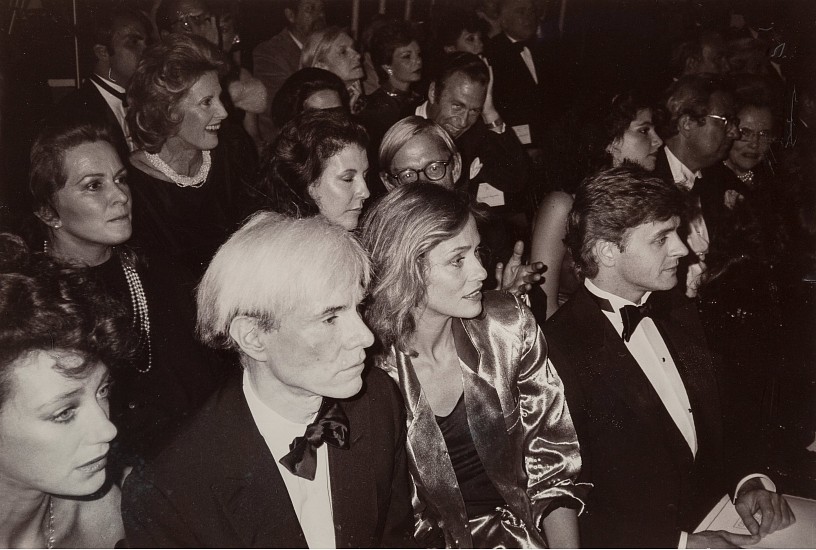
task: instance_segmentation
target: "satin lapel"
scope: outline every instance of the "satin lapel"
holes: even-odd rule
[[[225,455],[220,462],[223,466],[224,478],[211,487],[245,547],[278,547],[282,546],[306,548],[307,544],[283,480],[266,443],[255,425],[241,389],[240,376],[225,393],[219,412],[222,424],[214,426],[214,433],[222,434],[230,440],[221,448],[213,450]]]
[[[666,437],[660,439],[673,449],[673,455],[681,462],[690,463],[693,459],[690,448],[648,379],[615,330],[595,303],[587,296],[581,296],[586,301],[584,314],[586,319],[594,319],[603,335],[600,348],[596,350],[588,350],[585,358],[587,367],[601,379],[600,385],[617,394],[628,407],[636,411],[641,418],[654,425],[655,433],[663,433]]]
[[[124,133],[116,116],[98,89],[89,78],[87,79],[83,85],[86,89],[86,96],[89,100],[89,102],[93,102],[95,110],[100,113],[104,113],[105,120],[111,127],[115,131],[121,135],[121,139],[124,140]]]
[[[409,356],[395,351],[400,388],[408,409],[407,451],[411,473],[417,492],[426,503],[434,503],[437,507],[437,514],[441,517],[455,539],[459,540],[462,547],[468,547],[471,541],[465,508],[443,436],[428,402],[422,393],[420,384],[415,374]]]
[[[376,452],[372,445],[369,420],[370,414],[370,403],[368,394],[364,393],[361,397],[353,401],[344,401],[341,405],[349,420],[349,428],[351,436],[351,447],[346,450],[328,446],[329,469],[331,482],[332,512],[335,526],[336,542],[338,548],[356,547],[369,547],[373,545],[375,533],[371,528],[377,524],[377,496],[375,479],[367,474],[366,464]]]

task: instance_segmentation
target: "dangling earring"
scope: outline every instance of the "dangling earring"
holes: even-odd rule
[[[53,227],[55,230],[61,228],[62,226],[62,222],[60,221],[56,221],[53,225]]]

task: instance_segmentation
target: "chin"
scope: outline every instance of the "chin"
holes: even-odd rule
[[[361,374],[362,374],[361,370],[356,376],[355,379],[345,383],[340,383],[333,386],[324,393],[324,396],[336,399],[344,399],[352,397],[358,394],[362,388],[363,383]]]

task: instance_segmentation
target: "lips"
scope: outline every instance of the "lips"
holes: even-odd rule
[[[76,468],[87,473],[94,473],[102,470],[106,467],[107,461],[107,453],[102,455]]]
[[[481,286],[475,290],[467,295],[463,296],[463,299],[470,300],[481,300],[482,296],[481,290]]]

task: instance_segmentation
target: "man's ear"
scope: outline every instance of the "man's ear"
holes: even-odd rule
[[[105,45],[99,44],[93,45],[93,51],[95,56],[98,61],[108,61],[110,57],[110,52],[109,54],[108,49]]]
[[[430,103],[435,104],[436,102],[436,97],[435,82],[431,82],[428,89],[428,99]]]
[[[381,181],[388,192],[392,191],[396,186],[393,184],[386,171],[380,171],[379,176]]]
[[[688,136],[695,128],[699,126],[699,123],[689,115],[684,115],[678,120],[677,127],[679,133],[684,136]]]
[[[230,323],[229,332],[230,336],[245,354],[256,361],[263,362],[267,361],[266,343],[261,337],[263,333],[256,319],[246,316],[241,315],[234,318]]]
[[[286,19],[289,24],[294,24],[296,16],[296,14],[293,10],[289,8],[285,8],[284,11],[284,15]]]
[[[597,263],[606,267],[612,267],[616,264],[616,259],[620,252],[620,250],[616,244],[609,241],[599,240],[593,245],[593,254],[595,257]]]

